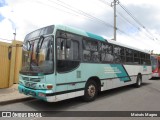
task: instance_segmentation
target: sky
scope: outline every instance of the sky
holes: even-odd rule
[[[81,29],[104,37],[107,39],[113,39],[113,9],[110,5],[113,0],[0,0],[0,41],[8,42],[7,40],[13,41],[14,37],[13,33],[14,33],[16,28],[16,39],[22,41],[23,41],[25,35],[39,28],[54,24],[62,24],[67,25]],[[138,23],[129,16],[125,11],[119,4],[116,6],[117,10],[117,40],[115,41],[134,47],[147,51],[153,50],[154,53],[160,53],[160,6],[160,0],[119,0],[120,4],[124,6],[138,21]]]

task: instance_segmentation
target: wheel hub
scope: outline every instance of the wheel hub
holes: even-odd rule
[[[90,85],[88,88],[88,94],[91,98],[92,97],[95,95],[96,89],[94,85]]]

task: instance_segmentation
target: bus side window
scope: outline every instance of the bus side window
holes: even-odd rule
[[[139,52],[138,51],[134,51],[134,64],[140,64]]]
[[[149,65],[150,65],[150,55],[148,54],[146,54],[146,64]]]
[[[99,62],[100,60],[100,56],[98,52],[98,48],[101,49],[100,46],[101,48],[100,43],[98,47],[98,42],[91,39],[84,38],[83,41],[83,60],[86,62]]]
[[[90,51],[84,50],[83,51],[83,60],[86,61],[90,61],[91,55]]]
[[[126,51],[126,63],[131,64],[133,63],[133,50],[127,48]]]
[[[143,65],[144,59],[144,53],[140,52],[140,60],[141,60],[140,64]]]
[[[113,46],[111,44],[103,43],[102,44],[101,51],[101,55],[100,55],[101,57],[101,61],[104,62],[113,62],[114,57],[113,54]]]
[[[122,54],[120,54],[121,48],[117,46],[114,46],[113,53],[114,51],[114,60],[116,63],[120,63],[122,61],[121,58],[123,57],[119,56]]]

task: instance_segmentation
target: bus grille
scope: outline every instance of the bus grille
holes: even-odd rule
[[[36,89],[36,87],[37,83],[41,81],[41,79],[39,78],[34,78],[26,77],[22,77],[23,81],[24,79],[25,84],[24,85],[29,88]]]
[[[36,87],[36,85],[37,83],[26,82],[25,85],[26,87],[35,89]]]
[[[40,82],[40,78],[30,78],[30,81],[36,82]]]
[[[23,77],[21,78],[25,81],[29,81],[29,77]]]

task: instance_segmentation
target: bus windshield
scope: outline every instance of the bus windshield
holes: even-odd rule
[[[30,41],[30,45],[27,51],[25,47],[23,50],[23,54],[22,52],[23,55],[22,62],[22,68],[21,73],[26,74],[24,73],[28,74],[37,73],[42,73],[46,74],[53,73],[53,38],[52,36],[48,36],[50,37],[41,38]]]

